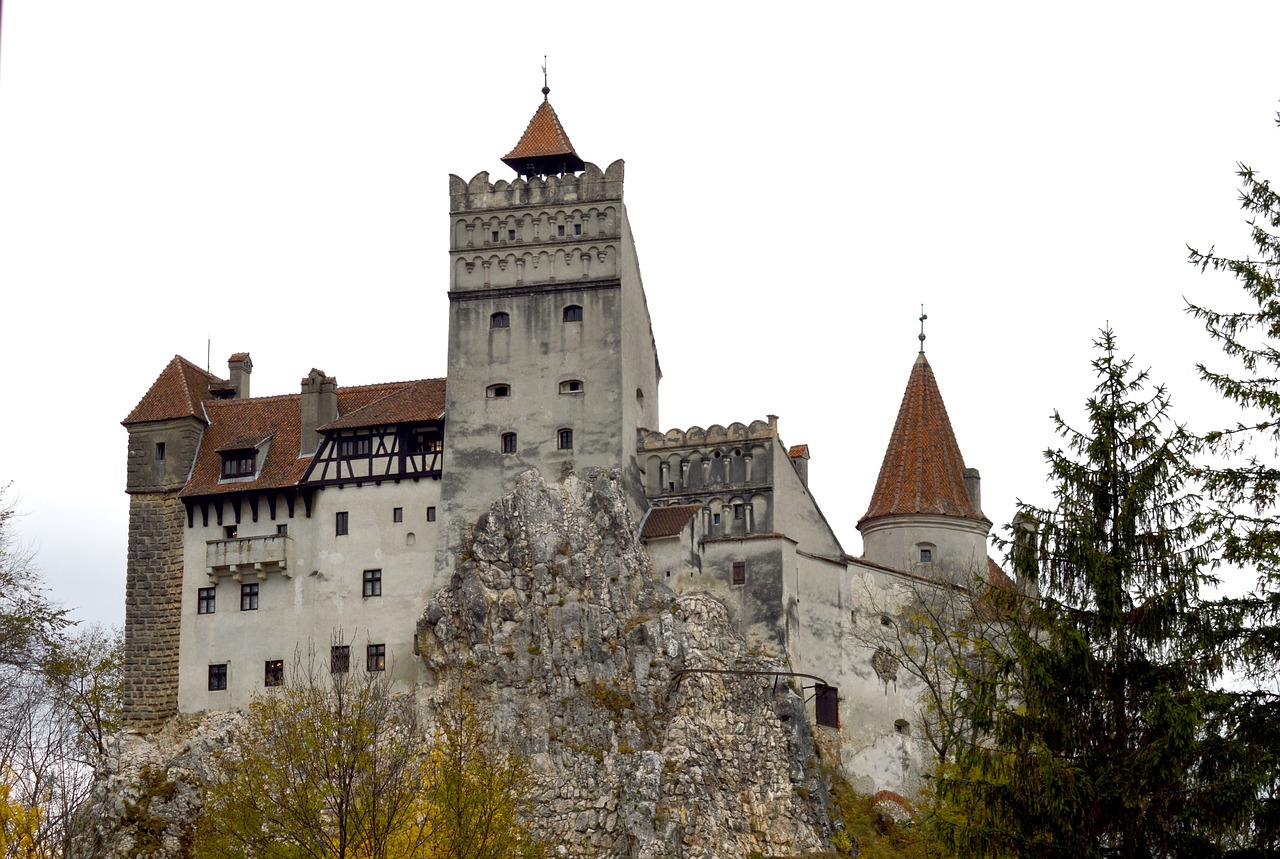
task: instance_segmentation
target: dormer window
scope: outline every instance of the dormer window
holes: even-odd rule
[[[222,453],[222,478],[226,479],[252,476],[256,470],[256,451],[252,449],[226,451]]]

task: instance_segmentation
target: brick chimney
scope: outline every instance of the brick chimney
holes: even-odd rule
[[[338,404],[336,379],[325,375],[323,371],[313,368],[308,375],[301,380],[301,396],[300,401],[301,419],[299,456],[309,456],[314,454],[318,448],[322,437],[317,428],[336,419],[338,415]]]
[[[235,390],[235,399],[248,399],[250,395],[250,376],[252,372],[252,364],[249,353],[244,352],[232,354],[228,360],[229,379]]]

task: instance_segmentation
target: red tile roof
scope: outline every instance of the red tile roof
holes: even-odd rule
[[[675,536],[679,534],[685,527],[702,508],[701,504],[652,507],[645,520],[641,536],[645,539]]]
[[[964,483],[965,466],[932,370],[922,352],[914,364],[868,510],[859,523],[885,516],[909,514],[933,514],[988,522],[969,496]]]
[[[122,422],[126,426],[138,423],[194,417],[204,421],[204,414],[200,407],[201,402],[208,399],[210,388],[228,383],[209,373],[182,357],[175,355],[137,405]]]
[[[188,482],[179,495],[189,497],[296,486],[305,474],[312,457],[299,457],[301,414],[299,394],[243,399],[215,399],[209,396],[209,384],[222,382],[184,359],[175,357],[124,423],[128,424],[193,416],[208,420]],[[443,412],[445,379],[435,379],[337,388],[339,418],[324,427],[330,429],[387,425],[439,419]],[[221,452],[255,447],[263,458],[257,462],[257,474],[254,480],[221,483]]]
[[[444,411],[446,379],[438,378],[406,383],[365,404],[343,412],[339,418],[322,426],[321,430],[378,426],[440,419]]]
[[[542,156],[555,155],[576,154],[567,134],[550,103],[544,98],[529,123],[519,142],[502,160],[513,159],[520,160]]]
[[[809,457],[809,446],[805,444],[791,446],[788,451],[788,456],[792,459]]]
[[[549,90],[543,88],[544,100],[535,112],[521,138],[514,148],[501,160],[519,174],[525,175],[574,172],[582,170],[585,164],[577,154],[561,122],[546,97]]]

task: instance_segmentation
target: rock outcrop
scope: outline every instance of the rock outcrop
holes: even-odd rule
[[[426,719],[451,702],[462,684],[528,753],[537,777],[533,827],[558,856],[642,859],[797,855],[825,847],[831,834],[827,794],[802,701],[786,676],[782,654],[748,649],[722,603],[704,594],[677,596],[654,580],[615,473],[586,473],[551,485],[530,471],[469,532],[449,583],[432,595],[416,630],[421,662],[420,706]],[[100,772],[93,796],[86,805],[85,856],[183,857],[201,801],[200,783],[211,775],[236,726],[234,714],[210,714],[202,719],[180,718],[155,737],[124,739],[118,759]]]
[[[532,471],[475,526],[458,559],[451,583],[437,592],[419,626],[419,650],[437,701],[447,701],[450,688],[464,681],[489,691],[494,716],[515,726],[543,779],[536,829],[566,857],[743,857],[751,854],[788,855],[821,848],[827,841],[826,792],[816,769],[816,752],[802,702],[785,678],[735,672],[787,670],[779,654],[751,651],[733,629],[726,606],[705,594],[677,597],[654,579],[614,474],[594,473],[550,485]]]

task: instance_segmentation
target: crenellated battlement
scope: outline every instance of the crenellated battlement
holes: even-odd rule
[[[588,162],[581,173],[515,179],[490,182],[488,171],[479,172],[468,182],[453,174],[449,176],[450,196],[450,209],[452,213],[547,206],[551,207],[598,201],[616,201],[622,199],[625,164],[620,158],[603,171],[595,164]]]
[[[777,417],[771,414],[766,421],[756,420],[747,425],[740,422],[733,422],[727,427],[715,423],[705,429],[695,426],[687,430],[672,429],[664,433],[643,429],[637,430],[638,451],[649,451],[674,448],[722,444],[744,441],[769,439],[777,436]]]

